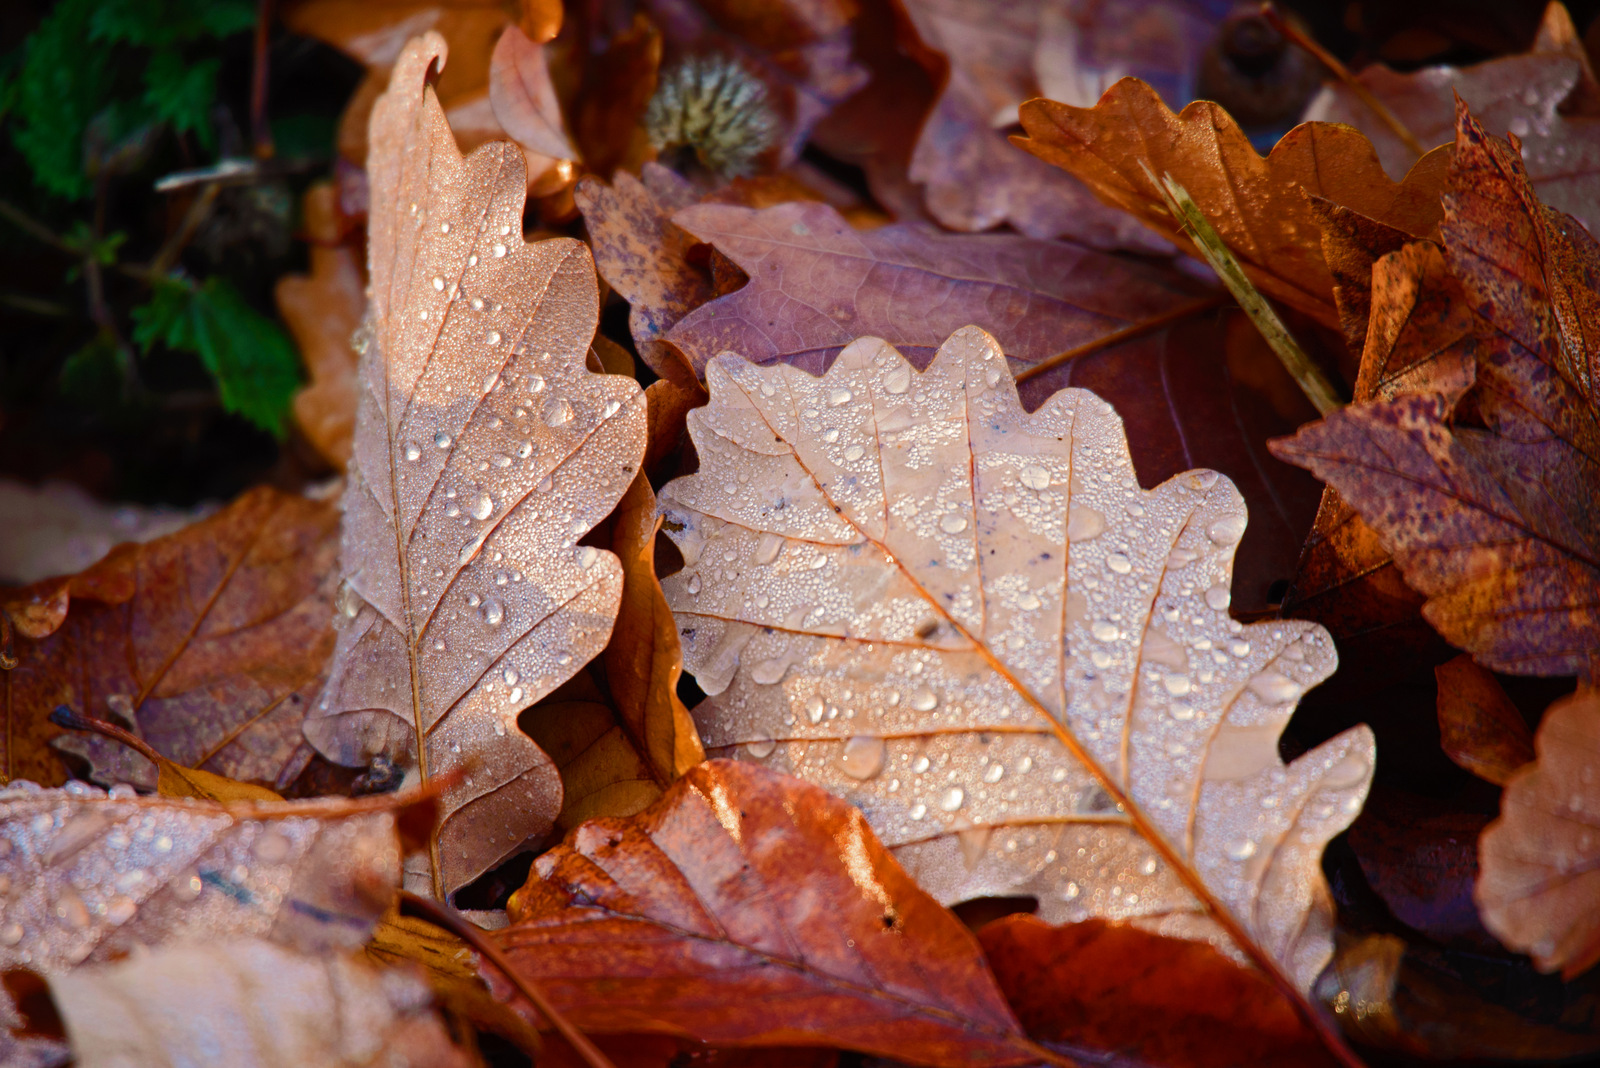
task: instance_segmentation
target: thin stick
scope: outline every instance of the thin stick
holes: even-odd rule
[[[1260,14],[1285,38],[1310,54],[1342,82],[1419,158],[1427,152],[1407,126],[1380,100],[1366,88],[1340,60],[1284,17],[1270,0],[1261,4]]]
[[[1236,259],[1184,188],[1165,173],[1159,180],[1142,159],[1141,168],[1161,193],[1169,211],[1182,229],[1193,237],[1196,247],[1238,302],[1318,412],[1325,416],[1343,407],[1343,402],[1321,370],[1302,350],[1272,307],[1251,282]]]
[[[253,44],[253,61],[250,106],[253,156],[257,159],[270,159],[275,153],[267,112],[268,67],[271,23],[273,16],[273,0],[258,0],[257,19]]]
[[[591,1068],[616,1068],[612,1061],[549,1002],[535,985],[519,974],[502,950],[475,925],[461,916],[449,906],[407,891],[400,891],[402,911],[407,910],[459,937],[497,968],[516,989],[536,1007]]]
[[[1051,356],[1018,372],[1014,378],[1019,384],[1065,363],[1118,345],[1156,331],[1173,323],[1221,306],[1227,302],[1226,294],[1213,294],[1184,304],[1075,347]]]
[[[65,705],[60,705],[48,716],[49,722],[64,729],[95,733],[116,741],[140,754],[158,767],[166,759],[145,741],[127,730],[111,722],[82,715]]]

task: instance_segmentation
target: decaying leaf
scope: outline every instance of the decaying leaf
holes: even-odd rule
[[[1418,348],[1436,347],[1456,362],[1469,351],[1474,363],[1419,392],[1353,406],[1272,445],[1275,455],[1316,472],[1370,524],[1411,587],[1428,597],[1422,614],[1441,635],[1491,669],[1518,674],[1591,674],[1600,663],[1600,383],[1600,347],[1594,343],[1600,318],[1600,248],[1580,225],[1540,205],[1515,154],[1461,109],[1442,233],[1450,275],[1481,324],[1458,334],[1458,312],[1422,324],[1441,329],[1438,337],[1424,330]]]
[[[171,760],[232,778],[270,783],[293,778],[310,755],[300,735],[300,722],[324,679],[333,639],[331,616],[338,515],[334,502],[305,499],[262,487],[249,491],[217,513],[151,543],[123,545],[81,575],[36,584],[8,598],[5,609],[24,637],[14,647],[19,663],[3,684],[8,777],[62,783],[65,772],[51,746],[86,758],[99,781],[154,784],[154,770],[146,760],[105,739],[66,736],[47,719],[58,705],[126,726]]]
[[[83,968],[48,980],[78,1068],[176,1068],[203,1063],[258,1068],[292,1065],[345,1068],[397,1063],[419,1068],[469,1068],[475,1061],[452,1043],[441,1019],[431,1010],[431,993],[420,977],[406,971],[376,969],[352,957],[335,954],[310,957],[260,939],[236,939],[218,943],[169,946],[122,962]]]
[[[366,281],[357,249],[341,241],[336,188],[330,183],[320,183],[306,191],[302,215],[310,242],[310,274],[285,275],[273,289],[277,308],[293,337],[312,381],[295,395],[292,412],[303,434],[327,461],[341,469],[349,459],[357,399],[357,356],[351,340],[364,314]]]
[[[1438,685],[1437,710],[1443,750],[1455,763],[1489,782],[1504,786],[1514,772],[1534,759],[1533,738],[1523,717],[1494,676],[1474,663],[1469,655],[1464,654],[1434,669]]]
[[[1336,327],[1332,279],[1320,245],[1320,226],[1306,195],[1321,197],[1411,235],[1426,236],[1439,222],[1439,198],[1449,151],[1430,152],[1398,185],[1385,175],[1369,142],[1355,129],[1335,124],[1303,124],[1290,131],[1265,158],[1259,155],[1229,114],[1213,102],[1196,101],[1175,115],[1149,86],[1135,79],[1124,79],[1113,85],[1093,108],[1083,108],[1046,100],[1028,101],[1019,113],[1027,136],[1014,143],[1080,178],[1107,204],[1121,208],[1189,252],[1194,247],[1178,229],[1144,167],[1157,176],[1168,174],[1186,189],[1258,287],[1266,294]]]
[[[1042,1055],[1021,1033],[989,975],[974,936],[912,881],[869,830],[860,813],[813,786],[738,762],[714,761],[698,765],[636,818],[591,821],[571,832],[564,844],[540,857],[528,882],[510,901],[511,926],[492,935],[512,960],[576,1026],[597,1033],[666,1032],[718,1045],[819,1045],[856,1049],[918,1064],[962,1065],[1030,1063]],[[488,968],[484,977],[502,989],[505,981]]]
[[[1176,271],[1067,244],[1013,235],[948,235],[921,226],[894,225],[859,232],[828,204],[796,202],[758,210],[713,203],[687,207],[672,216],[672,224],[714,247],[750,276],[747,284],[680,317],[664,336],[687,356],[699,374],[718,352],[733,351],[756,363],[787,362],[817,374],[849,342],[862,335],[883,337],[921,366],[948,335],[966,324],[976,324],[992,332],[1020,367],[1171,311],[1205,294],[1206,288]]]
[[[561,807],[561,783],[550,760],[516,725],[517,714],[571,676],[606,645],[623,587],[622,569],[611,553],[576,542],[621,499],[643,456],[646,418],[642,393],[634,380],[591,373],[584,365],[597,322],[597,283],[585,246],[566,238],[526,245],[520,231],[525,184],[520,150],[495,142],[463,160],[425,74],[444,54],[443,38],[429,34],[409,44],[373,114],[369,256],[371,280],[370,339],[359,370],[362,389],[345,507],[341,609],[331,679],[305,726],[306,738],[332,760],[353,767],[382,754],[426,780],[445,771],[463,772],[442,794],[442,819],[430,848],[434,895],[454,891],[548,828]]]
[[[42,790],[29,782],[0,791],[0,876],[8,895],[0,925],[0,967],[24,966],[47,975],[82,964],[113,960],[138,946],[227,937],[264,937],[310,951],[360,946],[392,900],[400,880],[400,853],[393,808],[352,801],[265,802],[222,805],[190,800],[135,796],[129,787],[115,787],[110,795],[79,782],[61,790]]]
[[[955,333],[921,374],[885,343],[867,338],[850,345],[821,379],[785,366],[755,367],[728,354],[708,365],[711,404],[689,415],[702,469],[663,488],[661,506],[687,566],[663,582],[683,636],[686,664],[711,698],[694,711],[709,751],[741,754],[825,785],[860,807],[899,860],[939,900],[1032,894],[1050,922],[1098,917],[1134,921],[1168,935],[1212,939],[1308,986],[1330,953],[1331,908],[1318,864],[1323,844],[1355,818],[1372,775],[1372,734],[1356,727],[1285,768],[1275,743],[1299,696],[1333,671],[1335,653],[1322,629],[1299,621],[1245,626],[1229,617],[1231,561],[1247,519],[1236,490],[1213,471],[1195,471],[1141,491],[1116,414],[1090,392],[1065,389],[1027,416],[997,343],[972,327]],[[1220,922],[1246,942],[1231,945]]]
[[[1131,926],[1106,923],[1097,919],[1056,927],[1024,914],[985,925],[977,934],[997,981],[1029,1034],[1058,1048],[1114,1053],[1140,1063],[1175,1068],[1229,1068],[1242,1064],[1319,1066],[1335,1064],[1290,1006],[1261,974],[1244,968],[1204,944],[1165,938]]]
[[[551,77],[544,44],[533,41],[514,24],[503,32],[491,58],[489,77],[489,94],[496,120],[524,150],[531,191],[538,196],[572,180],[571,162],[578,157],[566,134],[562,112]]]
[[[1600,91],[1568,11],[1560,1],[1548,4],[1538,38],[1529,52],[1496,58],[1468,68],[1437,66],[1401,74],[1377,63],[1361,71],[1356,79],[1396,115],[1424,146],[1453,140],[1457,95],[1487,129],[1498,135],[1511,133],[1520,139],[1529,179],[1540,199],[1554,209],[1573,215],[1594,232],[1600,225]],[[1329,82],[1307,113],[1310,119],[1356,125],[1370,138],[1389,175],[1402,176],[1417,157],[1342,82]]]
[[[1585,686],[1548,708],[1535,738],[1536,761],[1512,775],[1505,788],[1500,817],[1480,838],[1480,876],[1474,893],[1485,925],[1507,946],[1528,953],[1541,971],[1560,971],[1568,980],[1600,962],[1600,772],[1600,691]]]

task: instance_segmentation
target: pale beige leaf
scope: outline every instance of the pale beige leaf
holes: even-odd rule
[[[345,507],[339,634],[330,683],[306,722],[306,735],[323,754],[345,765],[363,765],[380,753],[428,778],[461,772],[443,791],[441,821],[430,848],[432,893],[451,893],[548,829],[562,806],[561,781],[551,761],[516,725],[517,714],[571,676],[607,643],[622,590],[622,567],[610,552],[576,544],[623,496],[642,458],[647,427],[643,394],[634,380],[589,372],[584,362],[597,324],[598,285],[588,250],[572,239],[523,242],[524,163],[516,146],[494,141],[462,159],[425,74],[444,51],[443,39],[432,33],[409,44],[372,120],[369,342],[360,367],[361,393]]]
[[[1165,934],[1209,939],[1237,953],[1191,886],[1232,915],[1257,952],[1304,991],[1330,955],[1331,906],[1319,865],[1323,845],[1358,813],[1372,775],[1374,742],[1366,727],[1350,730],[1285,767],[1275,744],[1300,695],[1334,670],[1334,649],[1322,628],[1295,620],[1245,626],[1228,616],[1231,563],[1247,517],[1234,485],[1213,471],[1191,471],[1147,492],[1138,487],[1119,417],[1087,390],[1062,390],[1031,416],[1023,411],[998,343],[971,326],[953,334],[922,374],[880,340],[858,339],[820,379],[786,366],[757,367],[726,353],[708,366],[711,403],[688,418],[701,470],[662,489],[662,509],[687,566],[662,584],[678,619],[687,665],[710,697],[695,714],[712,755],[741,754],[825,785],[860,807],[899,861],[944,903],[991,895],[1032,895],[1052,923],[1098,916],[1138,923]]]
[[[355,1068],[383,1064],[423,1068],[466,1068],[475,1062],[451,1043],[425,982],[411,971],[383,971],[346,955],[306,956],[262,940],[243,940],[167,947],[114,964],[81,969],[48,981],[79,1068],[182,1068],[202,1064],[247,1068],[275,1068],[292,1065],[310,1068]]]
[[[1483,832],[1479,844],[1480,871],[1474,894],[1484,925],[1507,946],[1529,954],[1540,971],[1560,971],[1567,979],[1587,970],[1600,960],[1600,690],[1581,686],[1577,692],[1550,705],[1535,737],[1536,760],[1511,775],[1504,791],[1500,817]]]
[[[0,792],[0,969],[23,966],[48,975],[80,964],[113,960],[138,947],[189,939],[264,937],[303,949],[352,948],[364,942],[394,896],[400,880],[400,852],[393,813],[366,802],[333,801],[221,804],[157,797],[136,797],[128,786],[107,793],[80,783],[62,790],[43,790],[21,781]]]

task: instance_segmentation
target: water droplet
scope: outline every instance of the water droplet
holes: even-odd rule
[[[465,597],[466,603],[471,607],[477,607],[481,602],[481,598],[475,593],[468,593]]]
[[[1347,755],[1325,773],[1321,785],[1323,789],[1341,790],[1359,785],[1366,779],[1371,765],[1361,753],[1352,753]]]
[[[1132,564],[1129,558],[1123,553],[1116,552],[1108,554],[1106,559],[1107,567],[1116,574],[1128,574],[1132,569]]]
[[[547,425],[553,428],[562,426],[572,421],[574,417],[574,411],[572,405],[564,398],[553,398],[546,406],[544,413],[544,420]]]
[[[336,596],[336,602],[340,612],[348,618],[354,618],[359,612],[362,602],[362,598],[347,581],[341,583]]]
[[[1061,899],[1069,901],[1074,900],[1081,894],[1081,887],[1074,881],[1070,881],[1065,884],[1060,893]]]
[[[968,523],[967,519],[958,513],[952,512],[945,515],[940,519],[939,526],[945,532],[951,534],[958,534],[967,529]]]
[[[280,831],[274,830],[265,833],[252,844],[252,851],[256,857],[267,863],[275,864],[281,862],[287,858],[292,849],[292,841]]]
[[[1206,603],[1213,609],[1219,611],[1226,610],[1231,603],[1231,592],[1227,586],[1218,585],[1210,588],[1206,591],[1205,598]]]
[[[1169,674],[1163,680],[1163,686],[1170,695],[1179,697],[1188,695],[1192,691],[1193,685],[1189,677],[1182,675]]]
[[[932,690],[926,687],[920,687],[912,693],[909,701],[910,707],[914,710],[920,712],[930,712],[937,706],[938,698]]]
[[[1226,853],[1230,858],[1241,861],[1246,860],[1255,855],[1258,847],[1255,841],[1248,839],[1241,839],[1227,844]]]
[[[576,561],[581,569],[589,570],[600,560],[600,551],[592,546],[581,546],[576,553]]]
[[[961,787],[953,786],[945,790],[939,798],[939,807],[945,812],[953,812],[960,808],[964,800],[965,794]]]
[[[1003,778],[1005,771],[1004,765],[998,762],[993,762],[986,770],[983,776],[984,781],[991,784],[999,782]]]
[[[914,820],[921,820],[926,816],[927,808],[924,804],[918,803],[911,808],[909,812],[910,818]]]
[[[497,258],[503,258],[507,252],[507,246],[502,243],[495,243],[491,249],[492,255]]]
[[[1266,671],[1252,678],[1247,687],[1267,704],[1281,704],[1297,698],[1302,691],[1300,685],[1279,672],[1273,671]]]
[[[780,554],[785,544],[784,539],[780,536],[770,532],[762,533],[753,554],[755,562],[762,565],[768,565],[775,561]]]
[[[546,387],[546,381],[540,374],[534,373],[528,376],[527,383],[528,391],[532,394],[537,394],[543,391]]]
[[[1039,609],[1043,603],[1039,597],[1030,592],[1026,592],[1017,598],[1017,604],[1019,608],[1025,611],[1031,611]]]
[[[1249,655],[1251,647],[1249,643],[1241,639],[1234,639],[1229,641],[1229,651],[1233,656],[1241,658]]]
[[[852,392],[848,388],[838,387],[830,391],[827,398],[827,403],[831,406],[840,406],[849,402],[853,396]]]
[[[825,710],[825,703],[819,696],[813,695],[806,700],[805,709],[809,721],[813,724],[819,724],[823,718]]]
[[[0,927],[0,943],[9,946],[15,946],[21,942],[25,933],[24,928],[18,923],[12,922]]]
[[[700,591],[702,587],[701,575],[697,572],[689,577],[686,582],[686,589],[692,595],[697,595]]]
[[[762,685],[770,685],[779,682],[783,677],[788,667],[782,660],[770,659],[758,663],[751,668],[750,674],[753,681]]]
[[[450,447],[452,441],[451,436],[440,429],[434,436],[433,440],[436,447],[443,449]]]
[[[1074,506],[1069,511],[1067,531],[1069,541],[1081,541],[1090,540],[1102,533],[1105,527],[1104,514],[1095,509],[1083,506]]]
[[[846,461],[853,462],[860,460],[864,454],[865,450],[861,445],[853,444],[846,448],[843,455]]]
[[[1019,476],[1022,483],[1027,487],[1034,490],[1041,491],[1049,488],[1051,481],[1050,472],[1044,467],[1033,464],[1025,464],[1021,469]]]
[[[931,760],[925,755],[919,755],[911,766],[913,772],[920,774],[927,772],[931,766]]]
[[[868,780],[879,774],[885,763],[886,745],[882,737],[854,736],[845,741],[839,763],[846,775],[858,780]]]
[[[746,743],[744,747],[747,754],[756,759],[766,759],[775,751],[777,743],[772,737],[759,737]]]
[[[1247,522],[1246,517],[1238,515],[1222,517],[1212,523],[1207,531],[1208,538],[1216,544],[1222,546],[1232,545],[1238,542],[1243,535]]]
[[[524,694],[523,687],[517,686],[511,689],[508,694],[508,699],[510,703],[514,705],[522,701]]]
[[[478,493],[471,503],[471,513],[477,520],[487,520],[494,511],[493,501],[487,494]]]
[[[53,908],[55,916],[68,926],[77,929],[86,928],[90,922],[90,915],[87,907],[80,896],[70,889],[62,889],[56,893]]]
[[[1148,876],[1156,873],[1160,866],[1159,859],[1153,855],[1149,855],[1142,862],[1139,869],[1141,873]]]
[[[172,894],[181,901],[191,901],[198,897],[203,889],[203,882],[198,874],[192,870],[182,874],[172,883]]]
[[[419,459],[421,454],[421,449],[415,442],[406,444],[404,452],[405,458],[409,461],[415,461]]]
[[[504,619],[504,606],[498,599],[490,597],[483,602],[481,613],[485,622],[492,626],[498,626]]]
[[[516,684],[520,679],[520,674],[515,667],[509,666],[504,669],[503,676],[506,685],[511,686]]]
[[[886,374],[883,380],[885,390],[891,394],[897,395],[904,394],[910,386],[912,372],[909,366],[901,363]]]
[[[1193,707],[1183,702],[1173,702],[1169,707],[1169,713],[1173,719],[1180,721],[1186,722],[1194,719],[1196,713]]]
[[[167,835],[159,835],[152,844],[152,847],[155,852],[164,854],[170,852],[173,847],[173,839]]]
[[[1097,641],[1113,641],[1119,637],[1120,631],[1116,625],[1107,620],[1097,620],[1090,626],[1091,634]]]

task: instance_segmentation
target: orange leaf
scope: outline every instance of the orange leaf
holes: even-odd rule
[[[714,761],[696,767],[646,811],[628,820],[595,820],[571,832],[565,843],[538,859],[533,875],[508,906],[513,925],[493,936],[516,964],[576,1026],[597,1033],[655,1032],[690,1037],[716,1045],[831,1045],[929,1065],[1012,1064],[1051,1058],[1023,1037],[986,968],[974,937],[915,884],[877,841],[859,812],[815,787],[742,763]]]
[[[1533,741],[1526,722],[1493,675],[1474,663],[1469,655],[1464,654],[1434,669],[1438,687],[1437,708],[1443,750],[1456,764],[1492,783],[1504,786],[1515,771],[1534,759]]]

